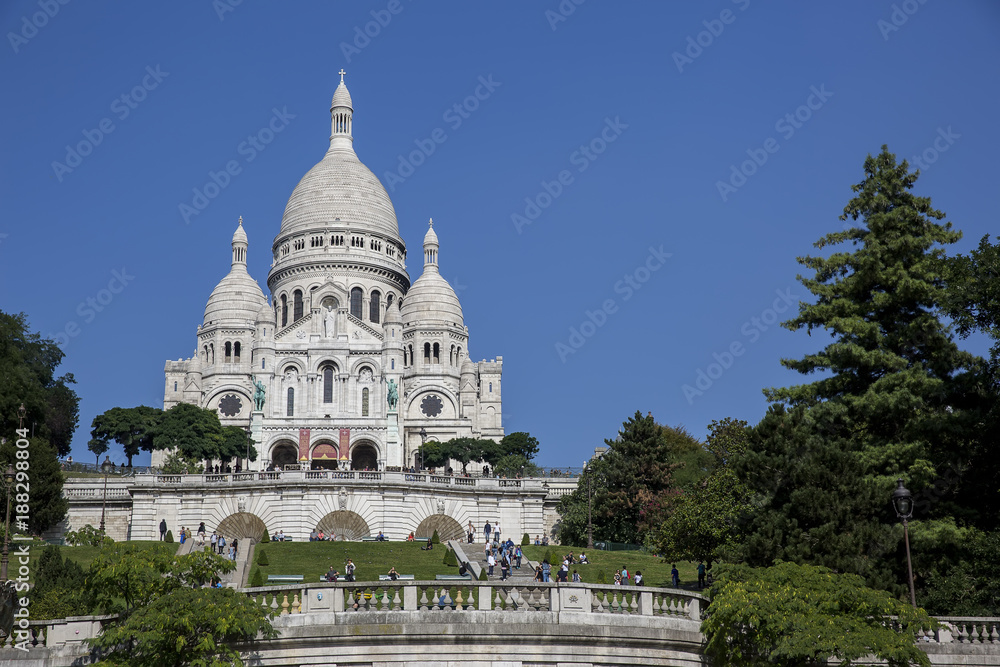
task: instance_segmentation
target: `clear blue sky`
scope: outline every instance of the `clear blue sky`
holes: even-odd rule
[[[929,160],[917,187],[966,234],[956,249],[967,250],[996,227],[1000,4],[988,2],[905,2],[767,3],[751,0],[692,3],[547,0],[528,2],[243,2],[222,13],[229,1],[160,3],[69,2],[44,16],[45,1],[12,0],[0,9],[3,90],[0,252],[1,309],[27,313],[33,330],[67,340],[62,371],[74,373],[82,403],[73,456],[87,461],[90,420],[111,406],[162,405],[164,361],[192,355],[207,297],[229,268],[231,235],[241,214],[250,240],[249,271],[265,289],[273,239],[292,188],[327,149],[330,99],[343,67],[355,104],[355,151],[390,190],[410,259],[411,280],[421,273],[420,244],[430,216],[441,239],[441,270],[462,298],[473,360],[504,356],[504,428],[529,431],[541,440],[543,465],[578,465],[637,409],[702,436],[710,420],[731,416],[756,422],[767,408],[760,389],[801,380],[778,362],[824,345],[824,338],[779,329],[773,309],[809,296],[796,280],[797,262],[819,237],[842,226],[838,219],[868,155],[885,143],[901,158],[925,155]],[[178,209],[232,159],[240,172],[187,224]],[[388,183],[386,175],[439,128],[444,139],[403,182]],[[294,116],[262,151],[241,144],[270,123],[276,110]],[[492,82],[463,115],[448,111],[476,93],[482,79]],[[700,371],[717,376],[701,395],[685,395],[684,385],[696,388]],[[96,142],[86,156],[67,158],[67,146]]]

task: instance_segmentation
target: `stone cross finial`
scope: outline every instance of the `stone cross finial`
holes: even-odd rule
[[[239,216],[239,225],[242,226],[242,216]]]
[[[343,68],[338,72],[341,77],[341,79],[340,83],[342,84],[344,83],[344,79],[343,78],[346,73],[344,69]]]
[[[433,220],[431,217],[429,220],[429,227],[433,228]]]

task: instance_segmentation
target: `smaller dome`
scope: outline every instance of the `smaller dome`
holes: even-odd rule
[[[264,302],[259,309],[256,320],[260,324],[276,324],[276,319],[275,312],[272,306],[268,303],[266,297]]]
[[[398,299],[394,299],[393,301],[386,310],[384,316],[384,324],[402,324],[402,319],[398,304]]]
[[[430,219],[429,224],[429,228],[424,238],[423,243],[426,246],[431,245],[435,246],[439,246],[439,242],[436,233],[433,228],[433,221],[434,220]]]
[[[411,287],[407,293],[401,311],[402,320],[405,325],[444,325],[464,327],[463,313],[459,300],[449,283],[435,270],[424,272]]]
[[[245,326],[246,322],[256,322],[262,306],[266,306],[267,302],[259,285],[251,278],[242,265],[236,265],[217,285],[209,297],[204,316],[204,325],[223,322],[236,323]]]
[[[466,357],[461,367],[461,374],[464,375],[471,374],[469,375],[474,375],[476,371],[475,365],[468,356]]]
[[[345,107],[350,108],[353,112],[352,100],[349,92],[345,84],[342,79],[335,91],[332,101],[331,108],[338,107]]]
[[[239,243],[248,244],[248,239],[247,235],[242,226],[242,215],[239,219],[239,224],[237,229],[234,233],[232,240],[233,244]]]

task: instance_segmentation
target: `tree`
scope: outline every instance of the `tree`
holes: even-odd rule
[[[541,468],[522,456],[517,454],[508,454],[493,463],[493,472],[498,476],[511,478],[522,477],[536,477],[541,476]]]
[[[186,457],[178,451],[172,451],[164,460],[161,471],[166,474],[200,474],[204,472],[205,468],[203,463],[192,457]]]
[[[134,667],[179,667],[187,665],[245,665],[240,655],[241,645],[245,646],[259,637],[269,639],[278,636],[270,622],[275,612],[264,609],[247,596],[230,589],[202,588],[177,588],[139,608],[122,622],[106,627],[98,638],[89,640],[92,646],[106,651],[101,663]]]
[[[924,612],[894,598],[886,592],[866,588],[862,579],[854,575],[833,573],[825,568],[781,562],[770,568],[752,568],[740,565],[724,565],[711,591],[711,599],[702,628],[706,641],[706,653],[716,664],[749,667],[763,664],[794,667],[805,665],[825,666],[832,659],[846,665],[861,662],[867,664],[872,656],[892,667],[930,666],[929,657],[916,644],[916,634],[919,629],[936,627],[937,622]]]
[[[507,455],[516,455],[528,461],[532,460],[539,450],[539,445],[538,440],[526,432],[515,432],[506,435],[502,438],[497,449],[496,461],[489,461],[490,464],[495,466],[497,461]]]
[[[208,461],[219,458],[219,448],[223,436],[222,427],[215,411],[201,408],[191,404],[179,403],[162,413],[158,426],[155,430],[153,440],[153,449],[162,450],[177,449],[182,455],[201,461]]]
[[[100,438],[91,438],[88,443],[88,450],[95,454],[95,466],[100,467],[100,456],[108,451],[109,451],[109,445],[107,441]]]
[[[421,446],[420,451],[421,456],[420,460],[423,467],[435,468],[437,467],[446,466],[449,460],[449,452],[444,446],[445,443],[434,441],[428,441]]]
[[[218,459],[222,461],[227,461],[246,457],[249,450],[250,457],[249,461],[255,461],[257,457],[257,453],[255,448],[252,444],[246,431],[242,428],[238,426],[226,426],[222,428],[222,435],[219,447]]]
[[[959,335],[964,338],[977,331],[988,335],[995,343],[991,353],[994,363],[1000,362],[1000,242],[991,245],[988,234],[981,239],[978,247],[967,255],[957,255],[947,259],[945,269],[949,283],[944,308],[955,324]]]
[[[713,562],[733,553],[741,535],[741,528],[753,509],[750,499],[750,490],[734,470],[733,463],[745,454],[748,438],[748,425],[743,421],[728,418],[721,421],[714,421],[709,427],[706,454],[711,457],[713,472],[692,489],[680,495],[673,505],[672,512],[658,532],[652,533],[654,548],[669,560],[686,559]]]
[[[133,408],[114,407],[94,417],[91,433],[92,439],[106,443],[113,440],[121,446],[128,462],[128,467],[132,467],[132,458],[141,451],[153,451],[153,438],[163,411],[157,408],[141,405]]]
[[[39,334],[31,332],[25,314],[12,315],[0,311],[0,377],[4,378],[0,386],[0,415],[4,416],[1,435],[9,440],[17,439],[14,431],[18,423],[18,407],[23,404],[26,410],[24,422],[32,438],[45,440],[59,456],[69,455],[72,436],[78,423],[79,409],[79,398],[70,386],[75,383],[72,373],[56,377],[55,372],[65,356],[54,341],[41,338]]]
[[[672,474],[680,465],[673,457],[683,441],[696,441],[681,428],[665,429],[657,424],[651,415],[643,416],[638,411],[623,426],[616,439],[605,441],[609,448],[602,458],[590,461],[574,492],[562,497],[559,507],[560,516],[559,537],[564,544],[586,544],[588,497],[590,492],[595,539],[631,543],[642,543],[649,531],[659,528],[669,511],[670,504],[678,492],[672,480]]]
[[[33,578],[35,582],[31,592],[31,616],[36,619],[51,619],[90,614],[94,603],[85,586],[85,574],[77,563],[62,558],[59,547],[49,544],[44,549],[36,567]]]
[[[454,460],[462,465],[462,473],[466,474],[468,462],[481,462],[495,457],[498,445],[495,441],[487,439],[481,439],[466,437],[458,437],[441,444],[442,454],[450,460]]]

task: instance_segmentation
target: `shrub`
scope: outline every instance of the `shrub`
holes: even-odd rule
[[[547,560],[551,564],[556,564],[555,557],[551,549],[546,549],[544,556],[544,560]],[[560,563],[563,562],[561,558],[557,561]]]
[[[260,540],[261,543],[266,543],[270,542],[270,539],[269,534],[266,528],[261,539]]]
[[[165,542],[169,543],[173,543],[174,541],[173,535],[171,530],[168,530],[165,537]]]
[[[481,581],[488,581],[488,578],[486,569],[481,569],[480,574],[478,580]]]
[[[528,533],[524,533],[522,537],[521,544],[521,546],[526,546],[530,545],[530,538]]]
[[[257,564],[262,567],[265,567],[269,565],[269,561],[265,550],[260,550],[257,555]]]
[[[433,533],[431,538],[431,542],[434,544],[440,544],[440,539],[438,531],[435,529]]]
[[[87,546],[100,546],[106,542],[114,541],[92,525],[88,524],[76,531],[70,531],[66,533],[65,538],[66,543],[72,546],[86,545]]]
[[[255,568],[253,575],[251,577],[249,585],[251,587],[262,587],[264,584],[262,572],[259,568]]]
[[[453,550],[447,549],[443,560],[443,564],[447,566],[457,566],[458,564],[456,556]]]
[[[598,571],[595,577],[595,583],[600,584],[608,584],[607,579],[605,574],[603,570],[598,570]]]

